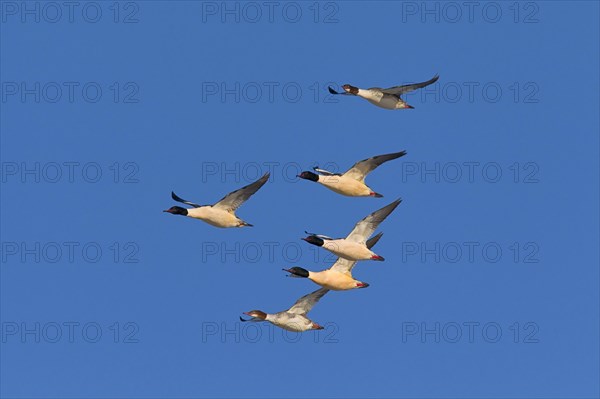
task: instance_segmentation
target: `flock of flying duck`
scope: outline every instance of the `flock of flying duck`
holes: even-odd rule
[[[266,321],[289,331],[300,332],[324,328],[308,318],[307,314],[324,295],[331,290],[341,291],[369,287],[368,283],[354,279],[352,271],[357,262],[366,260],[383,261],[383,257],[372,251],[373,246],[378,242],[383,232],[371,237],[377,228],[396,208],[402,200],[397,200],[374,212],[357,222],[352,231],[344,238],[332,238],[325,235],[310,233],[302,240],[320,247],[338,256],[337,260],[329,269],[321,271],[309,271],[300,267],[284,269],[291,277],[306,278],[323,287],[298,299],[289,309],[276,313],[268,313],[258,310],[243,312],[252,318],[246,320],[240,317],[240,321]],[[256,181],[228,194],[215,204],[209,205],[201,205],[180,198],[173,191],[171,195],[173,200],[191,206],[191,208],[173,206],[163,212],[199,219],[213,226],[223,228],[253,226],[235,215],[236,210],[267,182],[270,175],[267,173]],[[405,151],[375,156],[358,162],[343,174],[335,173],[315,167],[312,171],[304,171],[297,177],[318,183],[339,194],[352,197],[372,197],[379,198],[383,196],[369,187],[365,182],[366,176],[385,162],[407,155]],[[401,95],[434,83],[439,79],[437,75],[425,82],[398,86],[385,89],[377,88],[361,89],[347,84],[342,86],[344,92],[338,92],[329,86],[330,93],[338,95],[352,95],[361,97],[375,105],[388,110],[414,108],[401,99]]]

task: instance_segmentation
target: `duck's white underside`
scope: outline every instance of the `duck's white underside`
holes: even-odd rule
[[[362,182],[346,176],[326,176],[320,175],[318,182],[334,192],[347,196],[357,197],[360,196],[371,196],[372,190]]]
[[[344,239],[339,239],[335,240],[325,240],[325,241],[322,247],[327,250],[342,258],[355,261],[362,260],[370,260],[376,254],[367,248],[365,244],[348,241]]]
[[[292,332],[300,332],[307,331],[313,329],[313,322],[304,315],[291,314],[286,312],[282,312],[274,314],[267,314],[266,320],[279,327]]]
[[[337,291],[355,289],[360,287],[357,286],[360,282],[354,279],[350,274],[342,273],[332,270],[328,269],[323,271],[317,272],[309,272],[309,279],[322,287]]]
[[[359,89],[358,96],[368,100],[372,104],[385,109],[390,109],[390,110],[406,108],[406,104],[403,100],[398,97],[394,95],[389,94],[385,94],[379,91],[370,89]]]
[[[239,227],[242,222],[235,214],[222,209],[211,207],[213,206],[205,206],[197,208],[188,209],[188,217],[202,220],[207,223],[217,227],[225,228],[232,227]]]

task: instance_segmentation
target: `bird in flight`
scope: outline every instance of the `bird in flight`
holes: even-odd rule
[[[342,174],[330,172],[326,170],[315,167],[313,169],[316,173],[309,171],[302,171],[297,177],[319,183],[331,190],[342,195],[354,197],[362,197],[369,196],[379,198],[384,196],[376,192],[366,185],[364,181],[367,175],[381,165],[386,162],[406,155],[406,151],[399,152],[375,156],[355,163],[349,170]]]
[[[366,89],[362,89],[348,84],[342,86],[344,92],[338,92],[330,86],[328,87],[330,93],[336,95],[352,95],[361,97],[373,104],[379,107],[390,110],[403,109],[413,109],[414,107],[405,102],[400,96],[418,89],[425,87],[434,83],[440,78],[437,74],[431,79],[425,82],[396,86],[384,89],[376,87]]]
[[[314,306],[329,290],[325,288],[321,288],[300,298],[287,310],[272,314],[257,310],[248,311],[243,313],[252,318],[246,320],[240,317],[241,322],[257,322],[266,321],[286,330],[294,332],[301,332],[311,330],[317,330],[325,328],[307,318],[307,314]]]
[[[346,238],[341,238],[335,239],[327,236],[306,232],[309,236],[302,239],[309,243],[323,248],[331,252],[337,256],[351,261],[368,260],[384,261],[384,258],[376,254],[367,247],[367,240],[374,232],[377,228],[395,209],[400,203],[402,199],[399,199],[370,214],[357,223],[354,228]]]
[[[163,211],[176,215],[181,215],[201,220],[213,226],[224,228],[250,226],[254,226],[246,222],[236,216],[235,211],[267,182],[270,175],[271,174],[267,173],[258,180],[248,185],[228,194],[215,204],[211,205],[200,205],[183,199],[179,197],[173,192],[171,194],[173,200],[192,206],[192,208],[186,208],[175,206]]]

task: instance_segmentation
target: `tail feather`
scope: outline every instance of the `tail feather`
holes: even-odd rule
[[[382,237],[383,233],[384,232],[381,232],[379,233],[368,240],[367,239],[366,245],[368,249],[371,249],[379,240]]]

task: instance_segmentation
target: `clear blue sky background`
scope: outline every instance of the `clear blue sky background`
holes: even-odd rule
[[[1,53],[2,262],[1,267],[1,393],[3,397],[509,397],[599,397],[599,361],[598,174],[599,10],[597,2],[538,2],[520,5],[517,16],[512,2],[498,2],[483,15],[481,2],[469,22],[468,11],[439,7],[441,15],[422,14],[421,2],[342,2],[320,5],[317,24],[312,2],[296,3],[303,12],[297,23],[285,21],[280,4],[270,23],[264,6],[261,21],[251,23],[255,10],[241,9],[241,22],[204,12],[200,2],[139,1],[137,8],[120,3],[117,24],[111,2],[98,2],[103,14],[98,23],[85,22],[78,7],[70,24],[66,7],[58,23],[49,23],[56,11],[46,8],[39,23],[3,2]],[[285,278],[281,268],[296,265],[318,271],[332,262],[299,239],[305,230],[336,236],[346,235],[357,220],[400,196],[404,201],[381,227],[385,234],[376,249],[387,261],[359,263],[354,276],[372,285],[366,290],[327,294],[309,315],[328,330],[296,336],[261,326],[261,337],[237,321],[241,312],[257,308],[273,312],[288,308],[297,298],[317,288],[310,281]],[[253,165],[277,162],[271,181],[237,213],[256,227],[224,230],[160,212],[172,205],[170,190],[197,203],[211,203],[254,179]],[[367,180],[385,198],[344,198],[309,182],[291,179],[297,170],[331,162],[343,169],[362,158],[407,149],[408,156],[377,169]],[[382,87],[428,79],[438,72],[441,78],[430,95],[408,95],[414,110],[387,112],[357,98],[326,98],[328,82]],[[66,166],[53,184],[52,162],[98,163],[103,175],[97,183],[85,182],[78,167],[71,183]],[[223,83],[230,87],[249,85],[237,104],[233,95],[203,97],[206,88]],[[88,82],[98,82],[104,95],[96,104],[85,101],[80,90]],[[48,82],[79,82],[70,103],[66,87],[58,103]],[[46,87],[38,104],[30,94],[22,101],[13,84]],[[33,175],[11,175],[14,165],[35,168],[36,161],[47,172],[38,183]],[[102,248],[102,258],[95,264],[81,257],[81,248],[91,241]],[[32,255],[14,254],[13,244],[47,247],[38,264]],[[65,252],[53,263],[52,242],[65,248],[67,242],[78,242],[72,263]],[[103,334],[95,344],[87,341],[81,331],[85,323],[97,323]],[[496,184],[484,180],[481,166],[491,163],[503,172]],[[406,251],[422,245],[448,249],[439,258]],[[472,183],[465,167],[456,183],[452,167],[478,161]],[[433,175],[408,174],[411,170],[436,167],[446,170],[438,183]],[[302,97],[294,103],[281,94],[285,84],[302,89]],[[452,250],[469,242],[477,242],[473,260]],[[239,251],[238,256],[206,253],[216,245]],[[422,334],[422,327],[434,329],[439,322],[440,338]],[[71,343],[64,323],[79,323]],[[264,82],[278,83],[271,103]],[[123,256],[137,248],[136,263],[124,263]],[[39,322],[40,342],[21,328],[35,329]],[[55,322],[62,326],[62,336],[53,344]],[[483,325],[502,328],[496,343],[494,327],[482,334]],[[222,175],[237,165],[248,173]],[[278,243],[270,260],[265,242]],[[464,323],[477,323],[472,340]],[[121,172],[115,184],[112,166],[117,161]],[[252,81],[266,90],[256,99]],[[137,86],[133,104],[122,100]],[[109,86],[120,83],[117,103]],[[123,24],[122,19],[131,13],[138,23]],[[117,241],[120,251],[117,261],[111,246]],[[480,251],[486,243],[491,249],[486,259]],[[122,182],[130,171],[137,182]],[[493,263],[495,245],[503,252]],[[202,177],[215,164],[218,173]],[[458,324],[463,334],[452,343]],[[222,336],[222,327],[238,332]],[[114,323],[121,332],[114,343]],[[503,15],[492,24],[498,7]],[[467,84],[475,85],[470,101]],[[136,342],[123,342],[128,332]]]

